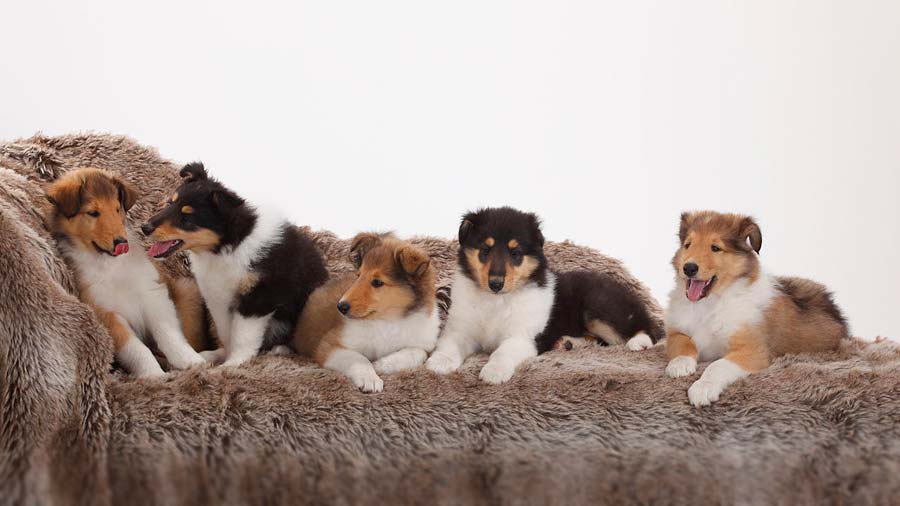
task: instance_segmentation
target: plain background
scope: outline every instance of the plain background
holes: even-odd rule
[[[82,2],[14,2],[4,5],[0,73],[0,139],[91,130],[126,134],[179,162],[201,160],[223,181],[246,196],[280,205],[297,222],[348,236],[365,229],[454,237],[461,213],[476,206],[508,204],[541,214],[549,240],[571,239],[619,258],[663,300],[673,284],[670,264],[680,211],[709,208],[754,214],[763,230],[762,260],[771,272],[807,276],[830,285],[857,335],[900,337],[898,246],[900,242],[900,2],[807,0],[570,2],[408,1],[240,2]]]

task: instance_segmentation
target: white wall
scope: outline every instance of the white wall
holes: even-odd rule
[[[680,210],[706,208],[753,213],[761,223],[764,238],[763,259],[772,271],[809,276],[831,285],[858,335],[900,337],[898,299],[900,228],[900,142],[900,1],[748,1],[422,2],[245,2],[226,8],[219,3],[87,1],[75,2],[18,2],[5,4],[0,69],[0,139],[92,129],[127,134],[180,162],[202,159],[215,174],[241,193],[280,204],[299,223],[332,229],[346,237],[362,229],[394,229],[403,234],[455,235],[460,213],[479,205],[509,204],[540,213],[548,239],[572,239],[620,258],[662,298],[672,285],[670,262]]]

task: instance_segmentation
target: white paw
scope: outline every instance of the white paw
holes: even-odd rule
[[[691,404],[697,407],[707,406],[718,400],[723,388],[720,383],[701,378],[693,383],[688,390],[688,396]]]
[[[143,379],[160,379],[165,378],[169,375],[167,373],[157,366],[157,368],[148,368],[144,370],[134,372],[133,374],[136,378]]]
[[[676,378],[695,374],[697,363],[695,358],[689,356],[678,356],[671,360],[666,367],[666,372],[669,377]]]
[[[174,354],[170,357],[166,357],[171,367],[180,370],[186,369],[200,365],[206,364],[206,359],[198,353],[191,350],[187,352],[183,353]]]
[[[216,365],[222,362],[225,358],[226,354],[224,348],[220,348],[215,350],[209,350],[200,352],[199,355],[207,362],[211,364]]]
[[[512,367],[502,362],[494,361],[489,361],[482,369],[479,376],[482,381],[492,384],[500,384],[508,381],[512,376],[515,371],[515,367]]]
[[[372,369],[367,367],[368,368],[352,371],[348,375],[349,379],[362,391],[367,393],[383,391],[383,381]]]
[[[652,347],[653,345],[651,338],[647,334],[643,333],[638,333],[627,341],[625,346],[628,350],[633,351],[639,351],[648,349]]]
[[[425,361],[427,354],[424,350],[409,350],[404,352],[388,355],[377,360],[372,364],[377,372],[383,374],[391,374],[416,368],[422,365]]]
[[[276,345],[272,349],[268,351],[267,355],[282,356],[286,356],[294,354],[293,350],[289,347],[285,345]]]
[[[426,363],[426,368],[438,374],[444,375],[457,370],[462,363],[440,352],[436,352],[430,356]]]

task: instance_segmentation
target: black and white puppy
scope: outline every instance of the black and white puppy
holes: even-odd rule
[[[313,290],[329,278],[321,254],[309,237],[275,212],[253,206],[209,176],[201,163],[190,163],[179,172],[184,182],[170,198],[167,206],[142,226],[142,231],[155,241],[149,251],[150,257],[163,258],[179,250],[188,250],[192,270],[207,305],[223,348],[204,355],[211,361],[224,361],[224,365],[240,365],[260,352],[288,342],[299,315]]]
[[[557,275],[551,271],[543,251],[544,239],[537,216],[507,207],[482,209],[465,215],[459,230],[458,266],[452,282],[451,303],[446,324],[435,351],[425,364],[427,368],[442,375],[458,369],[467,357],[480,350],[491,353],[489,360],[479,374],[483,381],[496,384],[508,381],[522,362],[550,349],[562,338],[571,335],[598,338],[590,330],[602,331],[614,342],[610,329],[622,338],[636,336],[634,329],[646,325],[630,325],[636,319],[633,304],[640,306],[640,300],[612,278],[599,273],[582,272]],[[645,337],[648,342],[662,335],[662,329],[653,329],[652,339]],[[616,304],[607,306],[609,300],[615,300]]]

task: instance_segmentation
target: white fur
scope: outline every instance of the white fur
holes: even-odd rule
[[[625,345],[628,350],[633,351],[639,351],[648,349],[654,346],[651,339],[646,333],[640,332],[632,337],[627,341]]]
[[[690,337],[697,348],[701,362],[721,358],[727,350],[728,341],[735,332],[745,325],[755,325],[761,322],[766,309],[777,293],[772,278],[762,273],[753,284],[749,279],[740,279],[718,294],[711,294],[697,302],[692,302],[687,299],[685,292],[685,282],[679,278],[676,282],[676,286],[670,294],[668,308],[666,314],[666,327],[671,332],[680,332]]]
[[[555,276],[548,271],[546,286],[540,287],[532,282],[509,293],[495,294],[483,290],[457,268],[452,285],[452,301],[444,331],[438,341],[436,350],[426,363],[426,367],[439,374],[445,374],[458,369],[466,358],[477,351],[491,352],[490,359],[481,371],[480,378],[489,383],[502,383],[510,379],[517,367],[524,361],[537,355],[535,338],[546,326],[554,301]]]
[[[418,311],[399,319],[385,319],[363,320],[347,319],[341,331],[340,342],[343,348],[333,351],[324,364],[324,367],[343,373],[353,381],[355,385],[364,391],[382,391],[383,383],[375,371],[386,374],[414,368],[423,364],[428,353],[435,348],[440,325],[438,310],[436,306]]]
[[[170,298],[167,287],[160,279],[160,275],[143,249],[139,247],[140,241],[128,230],[128,243],[135,246],[132,251],[115,257],[84,250],[62,242],[62,251],[73,263],[77,271],[81,287],[87,297],[99,308],[115,313],[125,325],[135,336],[135,342],[129,341],[125,347],[117,352],[116,357],[134,375],[158,375],[162,372],[157,363],[155,369],[147,363],[147,357],[153,355],[142,341],[152,336],[160,350],[175,369],[183,369],[204,363],[203,358],[193,350],[183,334],[174,304]],[[146,351],[138,351],[141,346]]]
[[[257,220],[251,233],[236,246],[224,248],[217,253],[207,252],[190,252],[191,268],[215,325],[218,336],[224,347],[225,352],[224,365],[239,365],[254,357],[259,352],[272,315],[257,317],[244,317],[234,310],[240,284],[251,272],[251,263],[265,254],[268,247],[279,240],[287,222],[275,212],[256,208]]]
[[[717,401],[721,392],[728,386],[735,381],[750,374],[737,364],[727,359],[720,359],[711,363],[704,371],[700,378],[692,384],[688,391],[688,396],[691,403],[697,407],[706,406]]]
[[[687,355],[683,355],[674,358],[669,362],[666,368],[666,372],[669,377],[676,378],[691,375],[696,372],[697,362],[695,358]]]

